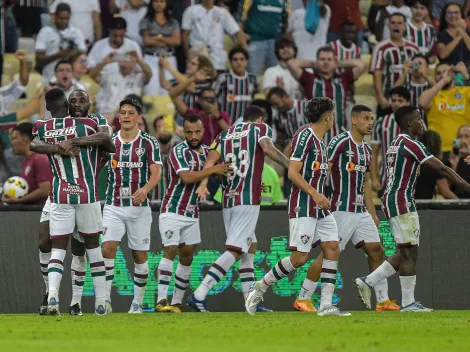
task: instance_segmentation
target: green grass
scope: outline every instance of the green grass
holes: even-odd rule
[[[82,317],[41,317],[37,315],[0,315],[0,351],[48,351],[70,352],[75,351],[187,351],[218,351],[222,352],[277,351],[289,352],[308,351],[381,351],[468,351],[470,342],[470,311],[437,311],[430,314],[390,312],[353,312],[353,316],[341,318],[335,317],[320,318],[315,315],[302,313],[283,313],[259,314],[253,317],[242,313],[211,313],[205,314],[187,313],[168,315],[151,313],[138,316],[114,313],[110,316],[96,317],[88,314]]]

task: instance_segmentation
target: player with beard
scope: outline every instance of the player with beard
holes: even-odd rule
[[[199,221],[199,198],[196,192],[199,182],[214,174],[226,176],[231,170],[231,163],[222,163],[203,170],[204,163],[209,150],[207,146],[201,144],[204,132],[204,127],[201,116],[190,114],[184,118],[184,126],[185,141],[178,144],[171,150],[167,165],[167,170],[169,186],[162,203],[159,219],[159,227],[164,249],[164,255],[158,266],[158,294],[156,312],[181,312],[182,300],[189,283],[193,255],[197,245],[201,240]],[[173,262],[178,253],[179,261],[175,275],[175,286],[171,306],[167,302],[167,294],[173,270]]]

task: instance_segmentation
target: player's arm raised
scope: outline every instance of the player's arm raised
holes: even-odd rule
[[[372,183],[370,175],[370,172],[367,172],[365,176],[364,189],[364,198],[367,211],[369,212],[378,228],[380,225],[380,221],[378,218],[375,207],[373,202],[372,189]]]
[[[204,166],[202,171],[212,168],[217,162],[220,158],[220,155],[218,150],[216,149],[212,149],[208,154],[208,155],[204,163]],[[207,189],[208,177],[205,177],[205,178],[201,180],[200,184],[197,189],[196,192],[202,200],[206,200],[209,193]],[[218,148],[218,146],[215,147]]]
[[[431,158],[427,159],[424,163],[436,170],[440,172],[443,176],[449,180],[456,186],[465,190],[465,191],[470,192],[470,185],[465,181],[451,168],[444,165],[440,160],[433,156]],[[470,164],[470,156],[464,159],[466,163]]]
[[[261,147],[265,155],[266,155],[272,160],[282,166],[286,168],[289,168],[289,159],[279,150],[275,147],[271,138],[263,138],[259,140],[259,144]]]

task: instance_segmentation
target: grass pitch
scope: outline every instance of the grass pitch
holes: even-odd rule
[[[45,351],[49,352],[56,351],[114,351],[216,351],[220,352],[271,351],[295,352],[304,351],[394,351],[470,351],[470,311],[437,311],[432,313],[368,312],[354,312],[352,317],[324,317],[303,313],[263,313],[252,317],[245,313],[218,313],[198,314],[194,313],[168,314],[149,313],[141,315],[113,314],[103,317],[95,317],[89,313],[81,317],[71,317],[65,314],[60,317],[43,317],[36,315],[0,315],[0,351]]]

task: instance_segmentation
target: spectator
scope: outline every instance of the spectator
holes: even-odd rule
[[[415,199],[419,199],[428,200],[433,199],[436,194],[436,186],[443,197],[447,199],[459,199],[451,190],[447,179],[433,168],[429,167],[427,163],[420,164],[419,175],[420,175],[417,182],[415,192]],[[441,158],[441,140],[439,134],[433,131],[425,131],[421,137],[421,141],[430,153],[434,156],[439,159]]]
[[[452,142],[460,126],[470,123],[470,87],[456,86],[455,81],[456,72],[460,72],[467,81],[470,77],[464,64],[460,63],[454,67],[444,63],[440,63],[436,68],[436,84],[432,87],[421,94],[419,101],[420,106],[425,110],[428,123],[428,128],[437,132],[440,134],[442,141],[443,161],[447,161],[449,154],[452,149]]]
[[[91,46],[95,42],[102,38],[102,27],[100,17],[101,9],[99,0],[55,0],[50,6],[50,12],[52,16],[51,20],[55,23],[54,18],[58,4],[63,3],[69,5],[72,11],[70,21],[71,26],[80,30],[85,40],[87,46]]]
[[[372,155],[370,168],[371,170],[372,189],[380,194],[386,184],[386,153],[393,140],[399,133],[399,128],[395,120],[394,113],[401,107],[410,105],[410,92],[403,86],[401,87],[397,87],[390,90],[390,97],[391,113],[384,116],[381,116],[374,122],[371,137],[371,141]],[[380,156],[380,164],[379,161],[379,154]]]
[[[147,13],[147,7],[151,0],[110,0],[110,8],[112,13],[116,13],[120,11],[120,16],[126,21],[127,25],[127,31],[126,36],[133,40],[141,45],[144,43],[140,34],[139,26],[141,21]]]
[[[139,129],[144,132],[149,133],[148,124],[145,118],[143,118],[139,120],[137,124]]]
[[[162,164],[162,176],[158,185],[155,190],[153,199],[161,201],[163,198],[167,189],[168,183],[167,162],[170,153],[173,147],[177,144],[173,138],[173,126],[167,122],[164,116],[157,116],[153,122],[153,126],[155,131],[155,137],[157,138],[159,145]]]
[[[297,48],[294,42],[286,37],[280,37],[275,44],[275,51],[279,64],[266,70],[263,76],[263,91],[264,95],[267,95],[270,89],[277,86],[283,88],[287,93],[287,94],[295,99],[303,99],[303,93],[299,83],[291,74],[287,66],[288,61],[296,57]]]
[[[419,47],[421,53],[429,58],[430,63],[434,63],[436,59],[437,49],[436,33],[433,26],[425,22],[429,7],[429,0],[411,0],[410,4],[411,8],[411,19],[407,19],[406,25],[405,38]]]
[[[74,78],[73,65],[71,61],[67,60],[60,60],[55,67],[55,76],[50,81],[48,89],[57,88],[62,89],[65,93],[67,99],[73,91],[78,89],[86,91],[86,87]]]
[[[225,71],[226,66],[227,54],[224,49],[224,30],[231,36],[236,36],[241,46],[246,48],[246,43],[245,36],[234,19],[227,10],[214,5],[214,0],[203,0],[201,5],[193,5],[187,8],[183,14],[182,29],[182,39],[183,45],[187,59],[190,61],[193,56],[200,55],[208,56],[211,60],[216,70],[221,71]]]
[[[351,22],[345,22],[341,27],[341,37],[335,41],[330,43],[335,52],[337,60],[341,61],[353,59],[360,59],[361,53],[361,48],[357,45],[354,42],[357,36],[357,30],[355,25]]]
[[[5,115],[9,112],[8,109],[12,103],[13,103],[23,95],[26,89],[29,79],[29,69],[26,57],[26,52],[23,50],[16,50],[15,56],[18,60],[20,64],[19,80],[15,80],[9,84],[0,88],[0,116]]]
[[[329,27],[328,38],[328,42],[332,42],[340,38],[340,35],[343,23],[350,22],[356,27],[357,33],[357,38],[356,43],[361,49],[364,37],[364,30],[365,28],[363,23],[359,6],[359,1],[355,0],[326,0],[326,4],[331,8],[331,21]]]
[[[249,71],[256,75],[260,75],[264,69],[275,66],[278,64],[275,54],[275,40],[279,35],[284,33],[287,25],[287,17],[290,12],[290,5],[289,1],[270,0],[240,0],[237,19],[250,41],[248,49],[251,57],[257,59],[251,61],[249,67]]]
[[[470,66],[470,38],[463,12],[462,7],[454,2],[446,5],[442,14],[439,31],[437,50],[440,62],[455,65],[460,62],[463,62],[466,66]]]
[[[14,1],[15,5],[13,8],[13,13],[17,23],[21,30],[21,37],[33,37],[39,32],[42,27],[41,22],[41,15],[47,11],[47,0],[40,0],[30,1],[26,0]]]
[[[144,86],[148,83],[152,75],[151,69],[142,59],[136,51],[129,53],[129,59],[125,60],[119,61],[119,72],[112,72],[110,71],[100,72],[106,65],[112,62],[115,53],[111,52],[100,64],[98,64],[90,75],[96,82],[100,83],[100,89],[97,97],[96,106],[97,112],[101,114],[111,114],[113,115],[120,101],[130,94],[142,95]],[[136,69],[139,64],[140,70]]]
[[[370,68],[370,72],[374,78],[374,86],[378,100],[379,105],[377,109],[377,115],[382,116],[387,113],[388,108],[390,107],[389,96],[389,91],[394,85],[400,77],[402,72],[402,66],[405,61],[411,61],[414,56],[419,52],[419,48],[414,44],[404,39],[405,24],[406,18],[403,14],[395,14],[390,16],[388,25],[391,35],[390,40],[385,40],[379,43],[375,48],[372,57]]]
[[[431,3],[431,13],[432,21],[434,25],[435,29],[440,27],[441,14],[442,16],[444,9],[447,5],[451,3],[459,5],[461,8],[465,8],[464,14],[468,14],[469,12],[470,6],[470,2],[467,0],[432,0]]]
[[[84,38],[81,32],[76,28],[69,25],[71,10],[69,5],[65,4],[59,4],[56,9],[56,14],[54,20],[54,25],[43,27],[38,34],[36,41],[36,61],[41,69],[45,84],[51,80],[54,74],[54,69],[57,62],[61,59],[74,57],[78,55],[82,52],[86,52],[86,47]]]
[[[221,111],[225,112],[229,115],[232,125],[236,119],[243,115],[246,107],[253,99],[258,90],[257,77],[253,74],[247,72],[246,68],[249,63],[249,55],[247,51],[240,47],[234,47],[229,53],[229,58],[232,69],[228,72],[220,74],[212,86],[216,94]]]
[[[405,18],[405,22],[411,18],[411,9],[405,5],[405,0],[392,0],[392,4],[387,6],[379,11],[377,15],[376,21],[377,23],[375,27],[376,29],[375,35],[377,40],[381,41],[390,39],[389,19],[392,15],[397,14],[402,14]]]
[[[90,87],[90,84],[82,80],[82,79],[88,72],[87,60],[87,56],[84,52],[82,54],[75,58],[73,62],[73,77],[77,83],[81,84],[84,88],[85,91],[88,91]]]
[[[467,182],[470,182],[470,166],[463,160],[470,155],[470,125],[463,125],[459,127],[457,134],[457,138],[454,142],[454,145],[448,159],[447,165],[453,169],[457,174]],[[450,190],[459,198],[466,199],[470,199],[470,193],[451,185]]]
[[[96,74],[96,67],[111,53],[119,54],[119,56],[135,51],[141,56],[141,50],[138,43],[130,39],[125,37],[127,25],[125,20],[119,17],[117,18],[113,18],[110,29],[109,28],[110,34],[108,38],[103,38],[95,43],[88,56],[88,66],[90,69],[89,75],[91,76]],[[119,72],[119,65],[117,61],[113,61],[104,67],[102,72],[110,71],[115,72]]]
[[[305,8],[307,0],[302,0],[304,7],[294,11],[292,15],[289,19],[289,23],[287,31],[294,41],[298,49],[297,55],[297,59],[306,60],[315,60],[317,56],[317,50],[326,45],[327,41],[328,29],[330,23],[331,13],[330,7],[320,0],[320,18],[317,30],[314,35],[308,32],[305,28],[305,18],[306,12]]]
[[[159,73],[159,58],[165,57],[173,68],[177,70],[177,62],[175,56],[175,47],[181,44],[180,26],[176,20],[170,16],[166,0],[152,0],[149,4],[147,15],[140,23],[140,32],[143,38],[145,58],[144,59],[151,68],[153,73],[152,78],[145,88],[145,95],[167,95],[166,90],[160,86]],[[170,74],[168,78],[172,77]]]
[[[30,151],[30,144],[34,138],[33,133],[33,124],[29,123],[23,123],[12,129],[11,137],[11,144],[15,154],[23,156],[25,159],[22,163],[20,177],[24,178],[27,182],[29,187],[28,194],[20,198],[11,197],[4,193],[2,196],[2,202],[9,204],[25,204],[44,205],[49,193],[51,185],[50,181],[52,177],[49,159],[46,155],[38,154]]]

